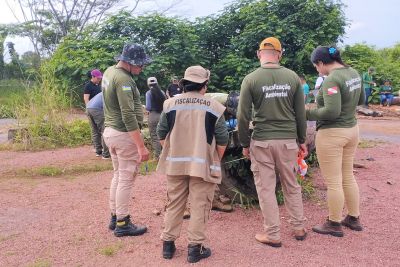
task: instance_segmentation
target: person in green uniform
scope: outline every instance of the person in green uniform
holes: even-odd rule
[[[382,108],[386,101],[387,106],[390,106],[392,103],[394,97],[393,94],[393,89],[389,80],[385,80],[384,83],[385,84],[381,86],[379,91],[380,97],[380,101]]]
[[[244,78],[241,87],[238,111],[238,125],[239,139],[243,148],[243,155],[251,159],[251,169],[253,173],[261,210],[264,218],[264,226],[265,232],[255,235],[256,241],[275,247],[281,247],[279,210],[275,194],[276,180],[276,169],[280,176],[286,208],[289,214],[291,227],[297,240],[304,240],[307,235],[305,231],[301,188],[297,181],[295,170],[299,149],[307,156],[307,149],[305,145],[306,133],[305,107],[303,90],[298,74],[278,64],[282,56],[282,48],[279,40],[270,36],[262,41],[257,53],[261,66]],[[254,130],[250,138],[249,123],[253,120]],[[254,116],[251,114],[254,106]]]
[[[114,231],[114,235],[118,237],[125,236],[134,236],[143,234],[147,231],[146,227],[133,224],[130,217],[129,206],[133,184],[138,171],[139,163],[149,160],[149,152],[145,146],[140,130],[141,125],[144,117],[140,100],[140,93],[133,79],[133,75],[139,75],[145,65],[149,64],[151,60],[146,54],[142,46],[129,43],[124,46],[122,54],[116,58],[117,64],[108,68],[103,75],[102,86],[104,101],[105,129],[103,134],[104,140],[108,147],[110,152],[113,165],[114,173],[110,188],[110,195],[109,204],[111,212],[111,220],[109,225],[109,229]]]
[[[372,90],[373,86],[376,86],[376,84],[373,80],[373,78],[372,76],[375,71],[375,68],[373,67],[369,67],[367,72],[364,72],[362,77],[364,90],[365,92],[365,100],[364,104],[367,108],[369,105],[369,96],[373,95],[372,94]]]
[[[317,109],[306,110],[307,120],[317,120],[316,148],[318,159],[322,174],[327,185],[327,197],[329,216],[325,223],[312,228],[315,232],[339,237],[343,237],[342,225],[357,231],[361,231],[359,204],[360,199],[358,185],[353,174],[353,161],[359,138],[359,130],[355,116],[356,106],[364,104],[365,96],[362,86],[362,80],[357,71],[347,65],[342,61],[339,50],[335,47],[319,46],[312,52],[311,60],[318,72],[327,76],[317,97]],[[346,204],[348,212],[347,216],[342,220],[343,205]]]

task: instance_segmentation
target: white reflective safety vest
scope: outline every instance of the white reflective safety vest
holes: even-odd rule
[[[199,177],[208,182],[217,183],[221,183],[221,167],[216,148],[215,131],[215,127],[218,120],[224,113],[225,107],[220,103],[197,92],[188,92],[166,100],[164,103],[163,110],[167,117],[169,132],[166,137],[161,156],[158,164],[157,171],[169,175],[186,175]]]

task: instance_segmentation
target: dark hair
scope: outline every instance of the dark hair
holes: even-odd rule
[[[182,88],[185,92],[194,91],[199,91],[209,82],[207,81],[206,81],[202,83],[197,83],[190,81],[186,80],[182,80],[181,84],[180,84]]]
[[[160,88],[158,84],[152,84],[149,86],[151,97],[151,104],[153,108],[154,106],[155,111],[160,112],[163,110],[163,104],[166,99],[166,97]]]
[[[298,75],[300,79],[306,80],[304,75],[300,74],[301,75]]]
[[[342,65],[347,66],[342,60],[339,49],[338,49],[334,46],[317,46],[319,47],[315,48],[311,55],[311,62],[314,64],[318,64],[316,63],[321,62],[324,64],[329,64],[335,62],[337,62]]]
[[[86,74],[86,75],[90,80],[92,78],[91,71],[88,71]]]

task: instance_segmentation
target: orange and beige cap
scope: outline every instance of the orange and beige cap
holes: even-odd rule
[[[281,52],[282,50],[281,44],[279,40],[277,38],[273,37],[269,37],[267,38],[266,38],[260,43],[259,50],[275,50]]]

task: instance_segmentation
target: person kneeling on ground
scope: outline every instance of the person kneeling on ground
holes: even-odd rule
[[[157,171],[167,175],[167,190],[168,202],[164,222],[164,229],[161,236],[163,243],[163,257],[170,260],[176,251],[175,240],[179,237],[183,219],[183,215],[188,199],[191,204],[191,215],[188,227],[188,262],[193,263],[211,255],[211,250],[203,246],[206,239],[205,233],[216,185],[221,182],[221,162],[228,140],[228,133],[223,114],[226,107],[214,100],[204,96],[211,72],[200,66],[193,66],[186,69],[184,77],[180,82],[180,86],[184,89],[184,93],[169,99],[165,101],[157,131],[161,144],[163,148],[157,168]]]

